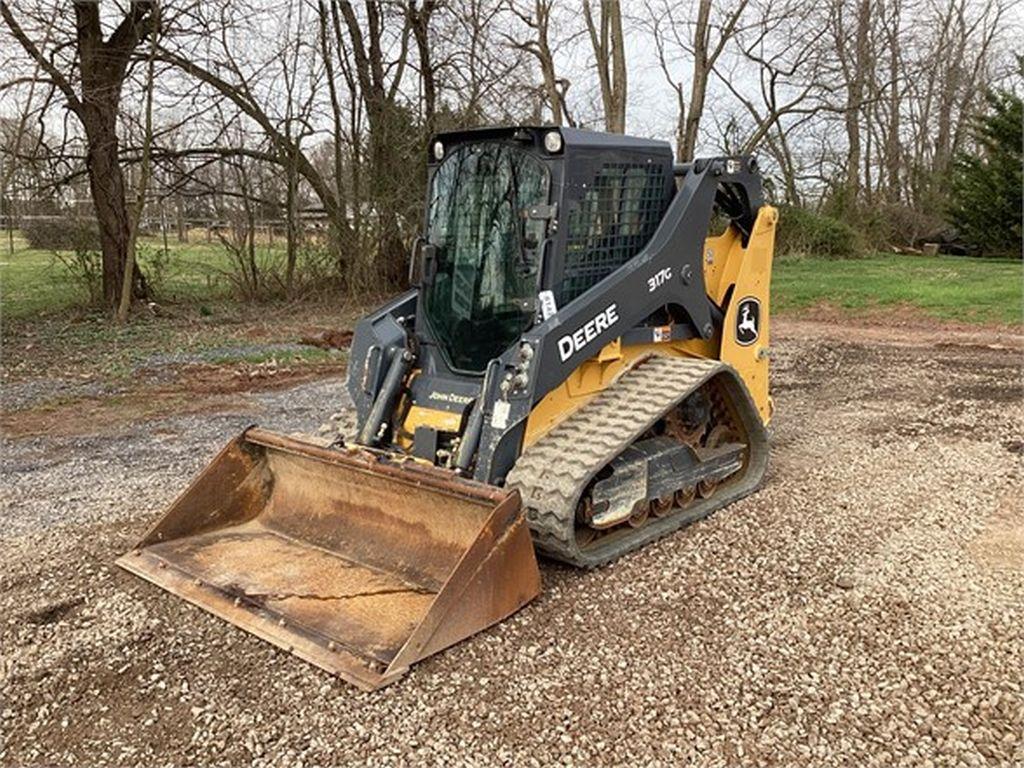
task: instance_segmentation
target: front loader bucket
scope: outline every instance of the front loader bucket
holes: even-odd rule
[[[226,447],[131,551],[117,561],[124,568],[262,638],[369,691],[396,680],[413,664],[507,617],[539,594],[540,580],[532,545],[517,493],[452,477],[448,472],[408,462],[397,464],[363,451],[336,451],[251,427]]]

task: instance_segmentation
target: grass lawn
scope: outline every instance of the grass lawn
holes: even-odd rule
[[[784,257],[775,259],[772,281],[772,309],[783,314],[798,315],[821,306],[837,308],[852,316],[884,312],[888,309],[907,307],[937,319],[963,323],[996,324],[1024,324],[1024,266],[1021,261],[983,259],[947,256],[919,256],[879,254],[868,258],[838,261],[811,257]]]
[[[348,329],[381,297],[367,297],[356,300],[332,295],[300,301],[240,302],[232,290],[229,255],[219,243],[194,242],[183,245],[172,241],[158,269],[153,255],[162,250],[162,242],[154,238],[143,241],[140,258],[156,294],[156,308],[137,307],[130,322],[122,327],[112,322],[106,313],[89,305],[86,287],[75,281],[55,254],[31,249],[23,239],[16,237],[12,255],[5,234],[0,243],[0,353],[3,380],[71,375],[84,378],[127,383],[140,377],[142,371],[165,360],[198,360],[211,365],[252,367],[271,360],[294,369],[329,366],[336,369],[345,360],[345,353],[298,345],[302,337],[318,331]],[[265,261],[283,257],[282,249],[259,248],[258,258]]]
[[[14,237],[14,252],[10,250],[7,236],[4,232],[0,244],[0,299],[5,320],[15,320],[82,307],[87,303],[87,288],[75,279],[56,254],[31,248],[19,234]],[[171,241],[164,257],[162,241],[156,238],[144,238],[140,245],[140,262],[162,300],[174,303],[231,300],[231,291],[229,254],[218,241],[208,243],[202,240],[183,244]],[[281,249],[260,248],[259,252],[264,260],[281,256]]]

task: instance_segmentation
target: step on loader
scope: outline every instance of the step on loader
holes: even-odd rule
[[[535,552],[585,568],[601,565],[753,492],[763,478],[767,459],[769,289],[776,211],[765,203],[754,157],[715,157],[678,165],[664,142],[564,128],[520,126],[439,134],[428,145],[427,215],[410,260],[411,288],[359,322],[352,343],[346,382],[352,405],[347,428],[324,439],[289,437],[253,427],[231,441],[119,563],[131,572],[367,690],[399,678],[413,664],[507,617],[535,597],[541,588]]]

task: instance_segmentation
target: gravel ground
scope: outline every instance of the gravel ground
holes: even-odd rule
[[[91,380],[80,381],[64,378],[34,378],[15,382],[4,382],[0,388],[0,409],[7,411],[28,408],[49,401],[61,398],[91,397],[114,394],[118,389],[105,383]]]
[[[1,763],[7,764],[202,765],[431,764],[608,764],[1021,765],[1024,761],[1024,518],[1021,472],[1024,401],[1021,354],[999,349],[870,345],[789,338],[779,343],[774,378],[773,462],[763,490],[711,518],[598,571],[582,572],[544,563],[544,595],[510,620],[415,667],[409,676],[382,692],[367,695],[116,569],[111,563],[229,435],[255,420],[284,430],[310,429],[338,402],[339,384],[331,380],[258,396],[256,413],[178,417],[134,426],[113,437],[26,439],[4,443],[0,652],[2,659]]]
[[[150,355],[135,364],[132,369],[132,378],[143,376],[151,383],[172,380],[180,375],[182,366],[207,363],[216,363],[223,360],[243,360],[249,356],[263,357],[276,353],[283,357],[309,351],[311,347],[296,343],[272,343],[225,346],[204,350]],[[126,391],[129,387],[99,380],[80,380],[54,377],[50,378],[34,378],[17,381],[5,381],[0,389],[0,409],[7,410],[27,409],[59,399],[111,395]]]

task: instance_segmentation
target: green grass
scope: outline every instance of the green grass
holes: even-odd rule
[[[880,254],[866,259],[834,260],[812,257],[787,257],[776,259],[772,283],[773,309],[785,314],[808,313],[823,305],[855,315],[908,307],[930,317],[956,322],[1021,324],[1023,315],[1024,273],[1021,262],[941,256],[932,257]],[[81,342],[131,346],[135,335],[157,335],[160,322],[134,322],[124,329],[112,326],[99,311],[89,311],[86,291],[52,253],[32,249],[17,235],[13,255],[9,250],[6,236],[0,242],[0,312],[5,323],[23,325],[41,318],[72,314],[87,321],[64,330],[68,336],[87,336]],[[143,240],[140,259],[154,283],[159,303],[172,307],[175,313],[190,313],[206,327],[204,341],[214,346],[226,334],[218,332],[261,311],[238,302],[232,295],[229,255],[219,242],[206,243],[201,234],[186,245],[172,240],[158,270],[153,260],[164,244],[155,237]],[[280,258],[280,249],[259,248],[262,260]]]
[[[49,254],[29,248],[24,239],[16,235],[14,239],[14,253],[11,252],[8,239],[5,232],[0,248],[0,311],[5,319],[14,319],[46,312],[59,311],[82,302],[83,297],[78,295],[78,289],[60,264]]]
[[[345,363],[346,353],[312,347],[293,348],[303,336],[323,330],[347,329],[384,297],[374,296],[351,297],[327,292],[300,301],[272,300],[246,302],[237,298],[229,274],[231,266],[229,254],[219,243],[205,243],[202,234],[187,245],[172,240],[159,270],[152,261],[154,252],[162,251],[162,241],[155,238],[143,240],[140,259],[156,293],[156,307],[137,307],[127,325],[117,325],[104,310],[89,303],[87,288],[72,278],[63,264],[51,253],[32,249],[18,236],[11,254],[5,233],[0,233],[0,357],[3,361],[2,376],[14,380],[41,376],[68,375],[129,383],[163,360],[197,361],[218,365],[258,365],[276,359],[282,367],[301,368],[330,367]],[[259,247],[258,259],[282,259],[284,249]]]
[[[31,248],[21,236],[15,235],[13,254],[5,232],[0,245],[0,300],[3,316],[10,320],[24,319],[44,313],[56,313],[86,306],[89,302],[88,292],[84,284],[75,279],[56,254]],[[163,242],[157,238],[144,238],[140,244],[140,262],[161,300],[172,302],[226,301],[231,299],[230,266],[229,255],[220,243],[193,242],[185,244],[169,241],[165,256],[159,256],[163,251]],[[280,256],[280,249],[259,248],[260,258],[271,259]]]
[[[907,306],[925,315],[947,321],[989,324],[1024,324],[1024,266],[1020,261],[941,256],[935,257],[879,254],[868,258],[836,261],[812,257],[785,257],[776,259],[772,279],[772,309],[784,314],[798,315],[817,306],[836,307],[853,316]]]

